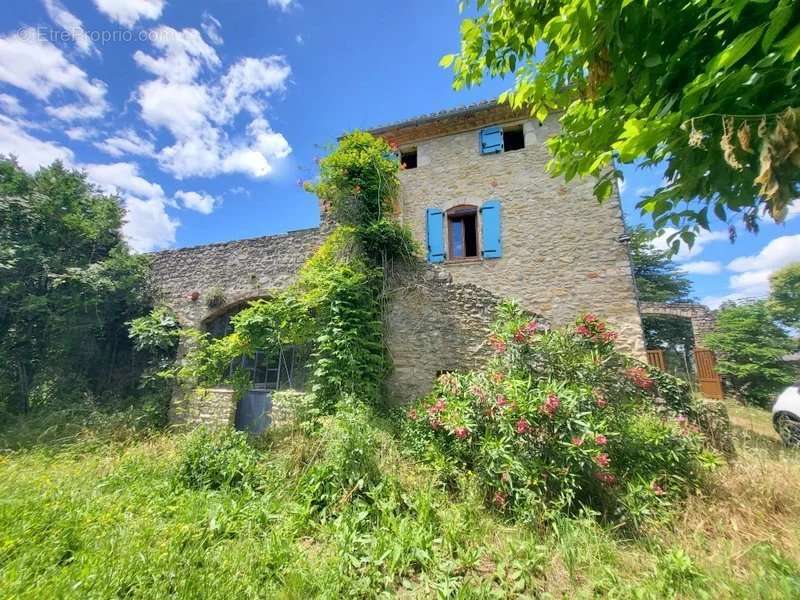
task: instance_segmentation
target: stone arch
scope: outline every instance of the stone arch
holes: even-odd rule
[[[691,322],[696,346],[702,347],[705,336],[712,331],[715,323],[714,313],[706,306],[702,304],[688,302],[672,303],[640,302],[640,313],[642,317],[649,316],[670,316],[687,319]]]

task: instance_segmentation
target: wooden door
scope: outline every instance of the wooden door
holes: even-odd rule
[[[707,349],[695,348],[694,353],[700,390],[705,397],[712,399],[723,399],[724,395],[721,378],[717,372],[715,366],[716,363],[714,353]]]
[[[652,366],[657,368],[662,371],[666,371],[666,363],[663,349],[647,349],[647,362]]]

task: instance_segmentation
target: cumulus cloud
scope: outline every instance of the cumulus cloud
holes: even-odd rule
[[[97,50],[90,38],[86,33],[80,19],[66,9],[59,0],[43,0],[44,7],[48,15],[53,22],[68,32],[76,47],[83,54],[97,53]]]
[[[157,153],[154,144],[151,140],[142,138],[132,129],[128,128],[123,130],[116,135],[101,141],[95,142],[94,146],[113,157],[117,158],[126,155],[152,157]]]
[[[755,255],[738,257],[729,262],[726,269],[735,273],[729,279],[729,293],[718,296],[711,296],[704,298],[703,302],[714,308],[718,307],[722,302],[763,297],[769,293],[769,277],[778,269],[793,262],[800,261],[800,234],[783,236],[773,239]]]
[[[139,21],[143,19],[152,20],[158,19],[161,15],[166,0],[94,0],[94,3],[98,10],[103,13],[110,19],[126,27],[131,27]]]
[[[96,133],[94,130],[83,127],[72,127],[65,130],[64,133],[71,139],[77,141],[86,141],[93,137]]]
[[[180,221],[170,217],[166,211],[167,202],[162,187],[158,184],[150,182],[139,174],[138,166],[134,163],[120,162],[109,164],[88,164],[83,166],[90,180],[108,193],[119,195],[123,200],[126,214],[122,232],[132,249],[139,252],[145,252],[165,248],[175,244],[175,234]]]
[[[209,194],[180,190],[175,193],[175,198],[179,200],[184,207],[205,214],[211,214],[218,203],[217,199]]]
[[[13,119],[0,115],[0,154],[13,154],[17,159],[21,167],[28,171],[34,171],[40,167],[48,165],[57,160],[61,161],[67,166],[73,165],[74,159],[73,152],[57,143],[38,139],[30,135]]]
[[[206,36],[213,45],[222,45],[224,41],[221,35],[221,22],[208,12],[203,12],[201,27]]]
[[[688,274],[711,275],[720,273],[722,269],[721,264],[717,261],[694,261],[681,264],[678,269]]]
[[[680,262],[689,260],[698,256],[702,253],[706,246],[711,243],[730,239],[726,231],[716,231],[700,230],[697,235],[693,245],[690,249],[682,242],[679,250],[676,254],[672,256],[673,260]],[[670,250],[669,238],[678,231],[676,229],[668,227],[657,237],[652,241],[652,245],[657,249],[665,251]]]
[[[105,83],[96,79],[90,80],[87,74],[81,69],[67,60],[61,50],[46,40],[40,39],[35,29],[29,28],[19,32],[0,37],[0,81],[4,82],[28,92],[41,101],[48,102],[55,93],[60,97],[64,92],[75,97],[74,101],[58,106],[47,106],[46,111],[53,116],[65,120],[96,118],[103,115],[107,109]]]
[[[179,178],[194,176],[211,176],[223,173],[242,173],[255,177],[265,177],[273,171],[273,162],[286,157],[292,150],[283,135],[274,131],[262,116],[268,97],[284,90],[291,71],[284,57],[242,58],[217,79],[213,77],[220,64],[216,51],[204,41],[195,29],[185,29],[168,36],[158,36],[154,45],[156,52],[152,55],[139,51],[134,56],[138,65],[155,76],[138,87],[135,97],[143,120],[152,127],[165,129],[174,137],[173,143],[159,150],[157,157],[161,168]],[[252,117],[244,135],[233,135],[237,118],[243,111]]]

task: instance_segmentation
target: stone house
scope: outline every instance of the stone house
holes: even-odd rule
[[[438,372],[476,367],[487,357],[486,337],[495,305],[502,298],[512,298],[557,326],[571,322],[585,310],[601,314],[619,334],[620,347],[640,358],[645,357],[641,321],[618,195],[600,206],[593,198],[591,181],[566,181],[544,173],[549,156],[544,141],[558,129],[554,118],[543,123],[494,102],[486,102],[374,128],[371,132],[397,145],[401,162],[399,215],[425,250],[425,262],[396,278],[391,288],[387,316],[387,345],[394,365],[386,390],[397,401],[407,401],[427,392]],[[230,315],[254,298],[268,296],[290,284],[301,265],[324,238],[326,226],[280,235],[155,253],[153,275],[166,303],[173,308],[185,325],[223,334]],[[297,386],[296,356],[258,356],[241,363],[252,373],[256,411],[260,391]],[[236,419],[236,408],[228,404],[220,416],[218,396],[175,401],[174,421]],[[239,406],[240,417],[252,408]]]

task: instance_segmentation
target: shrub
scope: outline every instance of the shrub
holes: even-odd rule
[[[196,489],[258,489],[263,481],[258,466],[258,453],[249,443],[245,433],[226,428],[215,430],[199,428],[187,436],[182,445],[176,475],[176,481],[186,487]]]
[[[580,318],[574,328],[555,331],[523,314],[514,304],[503,304],[491,340],[498,354],[486,370],[440,376],[433,392],[409,410],[407,436],[420,455],[435,465],[441,476],[452,483],[457,472],[470,471],[478,477],[487,503],[522,520],[537,520],[559,512],[573,513],[584,506],[602,515],[638,526],[646,515],[657,515],[674,500],[684,495],[701,482],[703,461],[702,438],[684,416],[677,419],[659,415],[653,402],[657,389],[645,367],[613,350],[613,335],[602,320],[591,314]]]

